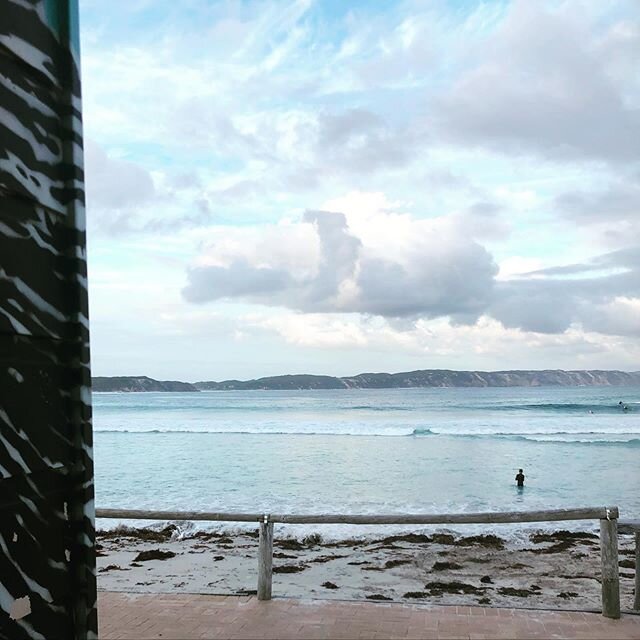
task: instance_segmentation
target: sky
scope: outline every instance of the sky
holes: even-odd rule
[[[436,368],[493,370],[558,368],[640,369],[640,7],[635,0],[610,1],[342,0],[252,1],[80,0],[92,363],[93,375],[138,375],[190,381],[248,378],[289,373],[345,374]]]

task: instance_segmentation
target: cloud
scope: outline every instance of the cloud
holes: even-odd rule
[[[581,230],[589,233],[595,242],[613,247],[633,246],[640,243],[640,172],[626,176],[620,176],[610,181],[603,189],[583,189],[567,191],[557,196],[554,201],[554,207],[563,218],[578,225]]]
[[[611,252],[597,256],[584,263],[572,264],[560,266],[549,267],[532,271],[524,275],[532,276],[578,275],[596,271],[611,270],[640,271],[640,246],[636,246]]]
[[[243,330],[253,335],[262,336],[266,333],[274,333],[287,343],[296,347],[321,350],[340,349],[341,353],[349,352],[351,361],[359,362],[358,353],[375,354],[375,362],[402,359],[401,369],[452,367],[451,362],[464,362],[464,367],[471,369],[540,368],[563,367],[567,369],[609,367],[634,369],[640,356],[640,345],[631,332],[607,337],[594,331],[587,331],[579,327],[572,327],[561,335],[530,332],[504,326],[493,318],[482,316],[474,325],[454,326],[445,319],[419,320],[400,325],[389,319],[363,317],[358,315],[332,314],[277,313],[273,315],[252,314],[241,319]],[[621,299],[617,305],[637,304]],[[390,369],[378,364],[376,370]],[[358,365],[347,373],[354,373]]]
[[[389,123],[372,111],[360,108],[353,108],[337,112],[320,112],[316,124],[316,142],[314,152],[314,163],[323,168],[324,172],[348,170],[357,173],[367,173],[387,168],[400,168],[408,164],[424,139],[424,133],[415,129],[406,129]]]
[[[513,155],[534,154],[553,160],[599,160],[617,164],[637,161],[640,156],[640,112],[637,93],[631,100],[609,74],[608,59],[602,56],[587,12],[576,11],[573,4],[549,11],[540,3],[516,0],[493,34],[474,48],[477,59],[436,102],[435,121],[445,139],[466,146],[479,146]],[[628,40],[611,39],[608,44],[609,52],[617,46],[624,47],[623,59],[627,59]]]
[[[83,107],[87,143],[88,222],[96,227],[94,261],[121,275],[102,297],[101,309],[135,309],[120,323],[135,328],[143,305],[154,320],[161,316],[142,294],[152,288],[160,309],[166,295],[182,310],[172,315],[172,331],[197,332],[206,348],[209,311],[223,311],[233,318],[215,349],[231,341],[235,320],[253,304],[255,314],[264,314],[262,339],[279,349],[283,340],[300,347],[376,349],[443,358],[471,355],[502,367],[502,357],[554,366],[553,354],[570,365],[591,354],[605,362],[624,362],[637,329],[639,270],[633,253],[640,243],[638,174],[640,83],[640,35],[633,2],[532,3],[525,0],[502,3],[331,3],[304,2],[212,3],[195,0],[187,13],[173,3],[117,2],[112,12],[92,0],[83,4]],[[254,348],[251,329],[237,320],[247,354]],[[128,300],[117,293],[124,281],[140,287]],[[131,256],[150,267],[138,276]]]
[[[427,221],[388,211],[390,203],[366,193],[344,198],[344,205],[351,201],[353,208],[348,214],[326,211],[307,211],[299,222],[237,235],[231,243],[214,242],[188,274],[188,283],[182,294],[191,303],[232,300],[288,309],[304,313],[360,314],[391,319],[448,318],[452,324],[473,324],[483,315],[494,318],[508,328],[543,334],[562,334],[575,326],[611,335],[636,331],[638,325],[631,317],[640,298],[640,248],[636,247],[602,254],[580,263],[547,267],[516,276],[497,278],[498,269],[490,253],[472,238],[455,215]],[[294,256],[282,250],[293,232],[304,249]],[[494,215],[496,207],[480,202],[474,215]]]
[[[256,267],[249,264],[243,259],[237,259],[227,267],[212,266],[195,268],[189,272],[189,285],[184,292],[186,299],[191,302],[205,302],[212,299],[237,298],[250,297],[256,300],[267,300],[292,286],[293,280],[285,270],[266,267]]]
[[[423,317],[453,316],[462,321],[474,321],[489,302],[497,268],[490,254],[480,245],[463,234],[457,233],[457,227],[448,220],[421,221],[379,210],[352,216],[356,226],[368,232],[358,234],[350,225],[348,217],[343,213],[326,211],[306,211],[299,224],[269,230],[273,240],[259,248],[249,248],[240,244],[228,248],[216,243],[188,274],[188,284],[182,293],[187,301],[200,303],[213,300],[232,299],[283,307],[305,312],[332,312],[372,314],[387,317]],[[275,236],[282,245],[293,227],[309,246],[317,245],[317,253],[309,253],[306,270],[287,268],[285,255],[275,259],[269,250]],[[386,251],[385,237],[391,240]]]
[[[489,314],[502,322],[505,326],[543,333],[562,333],[575,324],[588,330],[613,335],[638,330],[639,326],[633,317],[637,310],[637,302],[640,298],[640,246],[597,256],[586,263],[552,267],[531,272],[524,278],[516,278],[498,283],[495,290],[495,298],[488,310]]]
[[[605,188],[601,190],[583,190],[566,192],[558,196],[555,200],[555,205],[562,214],[580,223],[615,222],[640,219],[640,174],[632,176],[628,180],[619,179],[611,183]]]
[[[135,163],[120,159],[111,157],[96,143],[90,139],[85,138],[84,143],[85,168],[87,175],[87,201],[89,206],[94,206],[101,209],[119,210],[128,209],[150,202],[155,194],[155,188],[153,180],[149,172]]]
[[[205,187],[195,172],[178,173],[162,172],[151,172],[137,163],[111,156],[99,145],[90,139],[85,139],[84,146],[88,221],[94,231],[104,234],[122,236],[126,234],[160,234],[173,233],[186,228],[207,226],[215,220],[215,215],[211,208]],[[212,194],[222,200],[233,197],[234,189],[251,188],[244,185],[237,186]]]

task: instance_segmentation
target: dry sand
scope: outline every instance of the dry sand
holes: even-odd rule
[[[407,534],[369,539],[326,541],[315,535],[300,539],[278,537],[277,530],[274,545],[273,595],[303,598],[392,600],[403,602],[427,602],[435,604],[484,604],[497,606],[595,610],[600,608],[600,559],[598,538],[592,534],[560,531],[527,535],[524,542],[510,542],[494,535],[462,536],[447,532]],[[180,537],[174,525],[161,531],[145,529],[121,529],[98,534],[98,587],[104,590],[154,593],[166,592],[232,594],[255,592],[257,577],[257,532],[216,533],[202,532]],[[634,542],[632,536],[620,536],[620,568],[622,609],[630,609],[633,601],[634,567]]]

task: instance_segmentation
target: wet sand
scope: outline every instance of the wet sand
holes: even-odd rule
[[[278,537],[277,530],[274,542],[273,595],[277,596],[353,600],[387,600],[416,603],[485,605],[593,610],[600,609],[600,558],[598,537],[590,533],[561,531],[532,533],[515,543],[494,535],[462,536],[446,532],[406,534],[375,538],[325,541],[317,534],[301,538]],[[98,534],[98,587],[103,590],[154,593],[246,594],[256,592],[258,533],[251,531],[230,533],[206,532],[183,535],[174,525],[161,530],[123,528]],[[633,601],[634,563],[634,542],[632,536],[620,536],[621,605],[623,609],[630,609]]]

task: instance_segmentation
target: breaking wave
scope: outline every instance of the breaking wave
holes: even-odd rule
[[[291,428],[268,429],[264,427],[241,429],[207,428],[195,429],[156,428],[110,429],[95,429],[96,433],[147,434],[202,434],[280,436],[323,436],[392,437],[445,437],[456,438],[514,440],[541,443],[592,444],[609,445],[640,446],[640,431],[630,432],[626,430],[588,431],[584,432],[570,431],[545,431],[531,432],[490,430],[492,429],[474,430],[427,428],[405,429],[397,427],[390,428],[330,427],[323,429],[296,429],[294,424]]]

